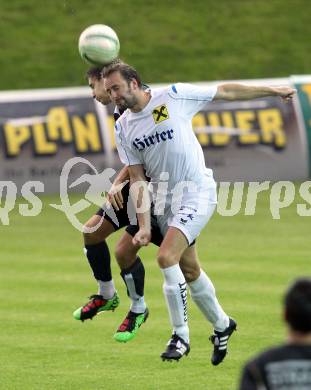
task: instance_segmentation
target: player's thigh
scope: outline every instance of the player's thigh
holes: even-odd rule
[[[124,207],[118,210],[112,209],[107,209],[105,205],[97,211],[97,213],[90,218],[85,225],[84,234],[84,238],[85,244],[90,244],[90,245],[98,243],[106,239],[109,235],[118,230],[130,224],[129,215],[129,206],[127,206],[128,201],[129,197],[129,187],[127,184],[122,190],[122,194],[124,202]]]
[[[112,223],[103,217],[99,215],[95,214],[85,223],[83,233],[85,245],[90,245],[99,243],[106,239],[106,238],[116,230]]]
[[[118,242],[115,249],[115,256],[119,265],[121,269],[125,269],[130,267],[135,261],[140,247],[139,245],[134,245],[132,241],[133,237],[126,230]]]
[[[162,243],[159,249],[157,257],[158,263],[161,268],[166,268],[173,265],[179,263],[182,254],[188,246],[188,242],[186,236],[177,228],[173,227],[169,227],[165,235]]]
[[[184,251],[181,257],[180,262],[180,267],[182,271],[187,282],[191,282],[195,280],[199,277],[201,271],[200,270],[200,266],[199,259],[197,254],[196,245],[191,245]]]

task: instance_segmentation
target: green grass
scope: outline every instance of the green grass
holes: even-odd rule
[[[215,368],[209,362],[212,347],[208,340],[211,329],[196,307],[190,302],[189,317],[191,336],[191,354],[177,364],[163,363],[159,357],[170,335],[170,328],[162,290],[162,276],[155,261],[156,248],[151,246],[141,251],[147,273],[145,294],[150,310],[150,317],[140,330],[136,339],[125,345],[114,342],[112,336],[128,309],[128,301],[123,283],[113,259],[113,271],[115,282],[121,297],[121,304],[114,313],[103,313],[92,321],[81,323],[73,319],[72,311],[87,300],[87,296],[97,290],[82,250],[82,240],[79,232],[72,228],[63,214],[49,207],[48,203],[58,203],[56,197],[42,197],[44,202],[42,215],[32,218],[20,217],[16,209],[10,215],[10,226],[0,226],[1,261],[0,266],[0,362],[0,390],[73,389],[81,390],[166,389],[190,389],[226,390],[235,389],[243,362],[255,353],[272,344],[280,342],[286,336],[281,320],[281,296],[289,281],[299,275],[310,274],[310,219],[297,216],[295,205],[281,211],[281,220],[271,220],[267,195],[263,194],[259,197],[256,215],[248,218],[241,213],[234,217],[222,217],[216,214],[197,241],[202,265],[214,282],[222,305],[239,323],[238,330],[230,343],[230,353],[224,364]],[[108,239],[112,250],[120,234],[120,232]],[[85,220],[93,212],[89,209],[83,216]]]
[[[292,74],[310,73],[311,53],[308,44],[308,38],[311,34],[311,26],[309,19],[311,4],[310,0],[191,0],[149,0],[106,0],[102,1],[88,0],[12,0],[8,1],[2,0],[0,4],[0,17],[1,69],[0,90],[13,89],[84,85],[84,73],[87,68],[78,55],[77,44],[79,35],[84,28],[92,24],[101,23],[111,25],[118,33],[121,44],[121,57],[137,67],[146,82],[164,82],[218,80],[243,78],[286,77]]]

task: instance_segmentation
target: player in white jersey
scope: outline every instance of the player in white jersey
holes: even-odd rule
[[[151,191],[153,200],[157,202],[157,195],[162,192],[161,184],[164,173],[168,180],[167,197],[163,200],[163,195],[156,211],[162,211],[156,216],[164,238],[158,253],[157,259],[164,277],[163,289],[167,304],[173,329],[173,335],[161,357],[165,360],[176,360],[189,353],[189,332],[187,320],[187,295],[185,279],[179,265],[181,257],[211,217],[216,205],[216,187],[211,171],[205,167],[204,158],[201,148],[193,133],[191,122],[193,115],[212,100],[221,99],[231,100],[240,99],[249,99],[267,96],[279,96],[289,100],[296,91],[287,87],[252,87],[239,84],[226,84],[208,89],[184,84],[178,84],[156,90],[144,91],[141,86],[140,78],[136,71],[128,65],[120,63],[107,67],[104,71],[105,87],[113,102],[121,109],[127,109],[116,125],[116,141],[120,158],[128,168],[134,193],[134,198],[138,199],[136,206],[140,229],[133,239],[133,245],[147,245],[150,240],[150,212],[145,206],[151,203],[145,185],[141,192],[135,184],[145,182],[144,168],[151,179]],[[236,323],[223,312],[214,294],[209,294],[215,289],[202,269],[198,278],[189,284],[193,298],[207,318],[213,323],[215,333],[212,339],[214,345],[213,364],[220,364],[226,353],[228,339],[236,327]],[[175,193],[180,194],[178,210],[173,210]],[[188,191],[175,190],[181,184],[188,182]]]
[[[138,225],[130,225],[130,219],[132,204],[128,204],[129,196],[129,184],[123,185],[121,191],[117,192],[118,185],[128,181],[127,167],[124,167],[117,176],[107,196],[114,208],[118,224],[107,214],[104,206],[98,210],[96,214],[91,217],[86,224],[86,228],[98,226],[96,230],[91,233],[86,232],[83,234],[86,255],[98,285],[98,293],[91,296],[89,301],[74,312],[74,318],[81,321],[91,319],[102,311],[113,310],[117,307],[119,300],[111,275],[110,252],[105,239],[115,231],[126,226],[125,233],[132,237],[138,232]],[[113,337],[118,341],[126,342],[133,339],[141,325],[145,322],[148,316],[148,309],[144,299],[144,278],[145,272],[143,264],[137,254],[137,250],[125,252],[121,257],[123,241],[120,241],[116,249],[116,255],[131,303],[131,309]],[[104,87],[101,72],[102,68],[93,68],[88,69],[87,78],[94,98],[105,106],[111,102]],[[181,267],[187,281],[198,270],[192,267],[188,259],[189,256],[195,254],[195,248],[193,245],[189,252],[182,257]],[[152,221],[152,243],[158,246],[162,244],[163,237],[153,216]],[[123,114],[116,105],[114,112],[115,121]],[[145,90],[150,87],[144,86]]]

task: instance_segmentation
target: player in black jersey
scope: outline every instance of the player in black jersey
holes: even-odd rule
[[[272,348],[261,354],[246,364],[243,371],[239,389],[242,390],[304,390],[311,389],[311,278],[302,278],[295,281],[293,285],[289,288],[285,296],[284,303],[284,318],[288,328],[288,342],[278,347]]]
[[[119,304],[119,297],[115,288],[111,272],[111,263],[110,252],[106,242],[107,237],[121,228],[128,226],[127,231],[134,235],[136,232],[135,228],[131,227],[126,207],[123,208],[123,204],[127,205],[129,196],[129,184],[125,185],[120,192],[117,189],[118,183],[123,183],[127,177],[127,169],[122,169],[117,176],[113,186],[108,195],[108,200],[113,206],[118,223],[116,224],[105,211],[105,206],[89,219],[85,225],[86,227],[91,228],[99,224],[99,228],[95,231],[91,233],[83,233],[84,239],[85,252],[91,268],[98,285],[98,290],[97,294],[91,296],[88,302],[73,313],[75,319],[83,321],[87,319],[91,319],[100,312],[110,310],[114,310]],[[121,273],[128,290],[134,286],[136,295],[138,294],[140,298],[131,308],[132,317],[135,325],[137,321],[141,324],[145,321],[148,315],[148,310],[144,302],[144,267],[139,258],[135,256],[133,261],[128,263]],[[104,89],[101,85],[101,68],[90,68],[87,73],[87,77],[90,88],[92,89],[93,97],[101,103],[105,105],[109,104],[110,100]],[[161,236],[157,236],[158,232],[154,231],[154,240],[161,240]],[[114,114],[115,120],[122,114],[117,111]]]
[[[132,209],[135,216],[135,209],[129,197],[129,183],[122,187],[121,191],[119,186],[128,179],[127,167],[124,167],[118,174],[107,196],[108,201],[113,206],[117,222],[107,214],[105,204],[86,222],[85,227],[90,228],[100,225],[93,233],[83,233],[85,251],[88,261],[98,285],[98,294],[91,295],[88,302],[74,311],[73,315],[75,319],[83,321],[92,318],[99,313],[105,311],[114,311],[119,304],[119,297],[115,288],[111,272],[111,256],[106,240],[111,234],[120,229],[126,227],[126,232],[133,237],[138,231],[138,225],[131,225],[129,217],[129,210]],[[145,270],[142,262],[136,254],[137,251],[124,262],[119,262],[122,277],[126,285],[127,291],[132,303],[129,312],[116,333],[115,338],[119,341],[128,341],[134,337],[142,323],[146,322],[149,312],[144,300],[144,284]],[[110,104],[110,100],[103,86],[101,74],[102,69],[94,67],[88,70],[86,76],[94,98],[104,105]],[[152,238],[151,242],[158,246],[162,243],[163,236],[153,219],[152,230]],[[116,108],[114,112],[114,119],[117,120],[122,113]]]

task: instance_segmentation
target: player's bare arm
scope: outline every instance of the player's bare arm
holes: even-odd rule
[[[133,239],[133,244],[137,245],[145,246],[149,244],[151,237],[151,229],[150,206],[150,198],[146,178],[144,172],[143,165],[138,164],[136,165],[128,166],[128,169],[130,177],[130,186],[131,184],[130,193],[133,200],[134,198],[134,202],[137,213],[137,217],[139,226],[139,230],[136,234]]]
[[[217,92],[213,100],[228,100],[232,101],[237,100],[246,100],[265,97],[272,96],[279,96],[285,101],[292,99],[296,91],[295,89],[287,86],[282,87],[268,86],[255,86],[247,85],[236,83],[226,83],[218,86],[217,88]]]
[[[123,208],[123,203],[124,203],[121,189],[126,185],[130,178],[127,165],[126,167],[125,165],[118,174],[113,183],[108,193],[107,194],[107,198],[108,202],[112,205],[114,209],[118,211],[118,210]]]

